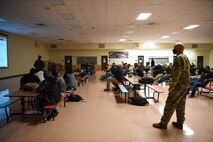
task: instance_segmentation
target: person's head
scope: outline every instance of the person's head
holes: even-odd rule
[[[55,77],[58,77],[59,75],[59,73],[57,69],[53,69],[52,71],[52,75]]]
[[[112,67],[115,67],[115,63],[112,63]]]
[[[179,43],[174,46],[173,53],[178,55],[182,53],[183,53],[184,49],[185,48],[183,44]]]
[[[38,57],[39,61],[41,59],[41,55],[39,55]]]
[[[210,66],[205,66],[204,71],[205,72],[209,72],[210,70]]]
[[[29,73],[31,74],[35,74],[36,73],[36,69],[35,68],[31,68]]]

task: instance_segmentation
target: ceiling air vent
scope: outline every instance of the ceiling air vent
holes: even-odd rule
[[[50,48],[52,48],[56,49],[57,48],[57,44],[52,44],[51,43]]]

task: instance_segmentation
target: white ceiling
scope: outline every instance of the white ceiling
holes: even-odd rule
[[[213,43],[213,0],[0,0],[0,18],[1,18],[7,21],[0,21],[0,30],[25,36],[30,37],[36,40],[51,43],[65,42],[76,43],[120,43],[119,39],[124,38],[128,39],[123,43],[142,43],[150,41],[153,41],[157,43],[173,43],[179,41],[187,43]],[[136,18],[141,12],[149,12],[153,14],[147,21],[137,21]],[[185,30],[182,28],[192,24],[197,24],[201,26],[192,30]],[[164,39],[159,38],[166,35],[172,36],[170,38]],[[61,2],[63,3],[55,5],[53,3]],[[44,26],[40,26],[37,24],[44,24]]]

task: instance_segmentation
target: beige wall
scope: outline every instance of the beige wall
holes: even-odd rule
[[[9,63],[9,68],[4,69],[0,69],[0,78],[5,77],[16,75],[23,74],[29,71],[29,70],[33,65],[34,61],[36,60],[38,55],[41,55],[43,60],[47,60],[64,65],[64,56],[73,56],[72,64],[76,67],[76,56],[97,56],[98,62],[98,66],[100,69],[101,59],[102,54],[108,56],[108,52],[115,51],[129,51],[129,59],[109,59],[110,64],[114,62],[117,64],[121,64],[122,61],[132,64],[138,61],[137,60],[138,55],[144,55],[145,61],[147,63],[149,56],[168,56],[170,61],[173,62],[173,57],[171,49],[174,44],[156,44],[156,49],[148,49],[144,48],[142,44],[136,45],[138,44],[106,44],[106,49],[99,49],[97,44],[59,44],[57,49],[50,49],[49,45],[45,45],[44,43],[39,42],[37,48],[35,45],[35,41],[31,39],[11,34],[10,34],[8,39]],[[209,65],[213,68],[213,44],[199,44],[196,50],[191,48],[191,44],[186,44],[186,48],[185,53],[189,57],[190,61],[196,64],[197,62],[197,56],[204,56],[204,65]],[[48,47],[47,51],[45,47]]]
[[[212,69],[213,67],[213,49],[212,49],[209,54],[209,64]]]
[[[144,62],[147,62],[150,56],[155,57],[165,56],[169,57],[169,62],[173,62],[173,58],[172,49],[163,49],[159,50],[159,49],[154,50],[146,49],[141,49],[135,48],[137,49],[128,49],[124,50],[120,49],[121,50],[115,49],[117,50],[109,49],[95,49],[87,50],[89,49],[82,50],[84,49],[76,50],[78,49],[63,50],[57,49],[59,50],[50,50],[50,61],[64,65],[64,56],[72,56],[72,63],[75,67],[76,63],[76,56],[97,56],[98,62],[98,66],[102,65],[101,64],[101,56],[103,55],[107,55],[108,57],[108,52],[113,51],[128,51],[129,55],[129,58],[127,59],[109,59],[108,63],[111,64],[114,62],[117,64],[121,64],[123,62],[121,61],[129,63],[133,65],[136,62],[139,55],[143,55],[144,57]],[[211,50],[203,48],[205,49],[201,50],[202,49],[197,50],[188,48],[186,48],[185,53],[189,58],[192,63],[197,64],[197,56],[204,56],[204,65],[209,65],[210,62],[213,58],[211,58],[209,54]],[[169,46],[166,44],[165,44],[165,46]],[[163,46],[163,44],[160,45]]]
[[[81,50],[85,49],[92,50],[90,49],[105,50],[125,50],[129,49],[140,50],[152,50],[171,49],[174,45],[174,43],[157,43],[155,44],[155,48],[147,47],[145,47],[143,43],[137,44],[139,43],[111,43],[105,44],[105,48],[104,49],[100,49],[98,45],[99,44],[91,43],[81,43],[77,44],[67,43],[58,43],[57,46],[57,50],[61,50],[68,49],[68,50],[72,49]],[[206,44],[202,43],[204,44],[198,44],[198,48],[195,49],[197,50],[211,50],[213,48],[213,44]],[[192,49],[192,44],[187,43],[185,46],[188,49]],[[48,49],[50,49],[51,51],[50,45]]]
[[[9,68],[0,69],[0,78],[16,75],[23,74],[29,72],[30,68],[32,68],[35,60],[37,59],[38,55],[41,55],[43,60],[49,60],[49,53],[47,49],[46,51],[45,44],[41,43],[42,42],[37,42],[37,48],[35,45],[35,41],[27,38],[11,34],[9,34],[8,41],[8,46],[9,64]]]

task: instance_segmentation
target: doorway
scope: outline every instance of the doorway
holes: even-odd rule
[[[204,56],[197,56],[197,67],[199,64],[203,65],[204,60]]]
[[[72,56],[65,56],[65,72],[68,68],[72,70]]]
[[[108,56],[101,56],[101,66],[102,70],[105,70],[108,63]]]
[[[141,62],[143,66],[144,64],[144,56],[138,56],[138,64],[141,64]]]

